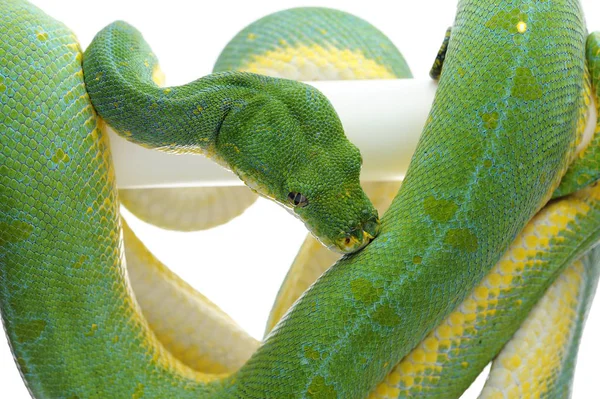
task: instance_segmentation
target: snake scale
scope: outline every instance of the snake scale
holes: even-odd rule
[[[458,397],[488,362],[496,358],[482,397],[566,397],[570,391],[578,340],[598,276],[598,250],[592,249],[600,234],[600,187],[592,183],[598,178],[597,136],[587,135],[596,103],[600,35],[588,35],[579,1],[515,1],[461,0],[448,42],[435,101],[405,180],[379,223],[375,209],[358,184],[360,154],[345,138],[337,115],[325,97],[307,84],[245,72],[222,71],[180,87],[157,87],[157,61],[139,33],[124,22],[104,28],[84,54],[68,29],[25,1],[9,0],[2,2],[0,83],[0,309],[15,359],[32,395],[37,398],[323,398]],[[320,277],[282,317],[272,313],[273,328],[247,363],[213,367],[171,350],[143,313],[125,272],[124,251],[139,246],[127,259],[150,271],[162,268],[121,221],[107,137],[99,125],[96,112],[119,133],[140,144],[169,151],[203,153],[235,171],[252,189],[283,204],[300,217],[320,241],[346,255]],[[410,74],[398,52],[375,28],[349,14],[323,9],[298,9],[269,16],[242,31],[218,60],[224,70],[242,69],[238,62],[252,46],[269,52],[268,34],[263,48],[247,43],[277,30],[283,25],[295,27],[287,44],[298,51],[309,29],[316,37],[306,51],[321,52],[331,33],[351,66],[377,65],[392,78]],[[157,274],[180,294],[205,305],[207,301],[164,271]],[[561,328],[547,335],[539,326],[551,319]]]

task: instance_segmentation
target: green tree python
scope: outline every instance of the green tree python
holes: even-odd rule
[[[286,79],[265,76],[295,56],[278,51],[279,47],[326,57],[333,53],[347,61],[346,77],[357,78],[377,66],[378,78],[408,77],[410,73],[399,53],[375,28],[349,14],[323,9],[299,9],[275,14],[249,26],[234,39],[217,62],[218,72],[181,87],[158,87],[157,61],[137,30],[118,21],[101,31],[83,55],[72,32],[25,1],[2,1],[0,88],[1,123],[0,204],[0,308],[15,360],[34,398],[341,398],[458,397],[488,362],[496,359],[481,397],[564,397],[569,395],[579,337],[598,277],[600,252],[592,248],[600,236],[597,136],[589,134],[590,110],[596,106],[600,34],[588,35],[578,1],[461,1],[445,50],[436,99],[405,180],[381,220],[359,185],[360,154],[345,138],[337,115],[325,97],[310,86]],[[274,309],[265,341],[258,347],[221,312],[157,262],[121,220],[107,137],[98,125],[97,113],[121,134],[142,145],[167,151],[202,153],[233,170],[255,191],[290,208],[322,243],[346,255],[332,267],[315,254],[297,258]],[[161,320],[152,320],[135,282],[147,278],[188,306],[191,314],[202,312],[224,334],[236,335],[239,348],[220,348],[218,339],[195,355],[184,347],[187,337],[153,329]],[[389,184],[368,188],[378,206],[384,209],[391,198]],[[309,289],[287,310],[296,297],[295,272],[314,274],[306,279]],[[251,49],[269,54],[270,71],[260,70],[261,59],[250,54]],[[272,39],[284,25],[291,31],[283,44]],[[550,321],[559,327],[551,332],[539,327]],[[315,261],[318,272],[307,271],[306,262]]]

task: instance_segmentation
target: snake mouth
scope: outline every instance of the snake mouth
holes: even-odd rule
[[[347,254],[355,252],[363,248],[368,244],[379,234],[380,228],[380,222],[377,216],[370,218],[363,223],[357,226],[337,240],[333,249],[344,254]]]

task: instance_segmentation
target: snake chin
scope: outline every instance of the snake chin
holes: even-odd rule
[[[370,218],[361,224],[352,229],[351,231],[344,234],[339,238],[328,245],[326,243],[330,250],[344,254],[350,254],[359,251],[369,244],[380,232],[380,222],[377,216]]]
[[[275,201],[293,216],[302,221],[313,237],[330,250],[342,254],[350,254],[358,251],[364,248],[374,239],[379,235],[381,228],[380,220],[377,213],[371,214],[358,224],[351,228],[346,230],[341,230],[340,234],[334,237],[330,237],[318,231],[318,226],[313,226],[292,208],[285,204]]]

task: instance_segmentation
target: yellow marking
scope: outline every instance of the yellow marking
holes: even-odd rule
[[[543,397],[553,388],[569,349],[569,344],[577,324],[577,309],[583,292],[582,288],[585,283],[583,278],[584,266],[580,260],[569,266],[550,288],[530,313],[525,321],[494,362],[488,380],[480,398],[487,399],[498,397],[513,399],[528,397]]]
[[[48,38],[49,37],[47,33],[45,32],[38,32],[36,35],[37,39],[41,41],[46,41]]]
[[[517,31],[520,33],[525,33],[527,30],[527,23],[523,21],[520,21],[517,25]]]
[[[424,390],[429,386],[434,385],[444,369],[451,354],[468,344],[474,337],[473,332],[483,325],[489,322],[489,318],[495,315],[501,299],[514,307],[522,306],[523,300],[511,298],[509,294],[517,280],[522,285],[522,277],[540,265],[539,254],[549,250],[549,245],[577,219],[588,213],[591,208],[589,204],[600,198],[600,185],[580,191],[567,199],[550,204],[534,217],[517,237],[508,250],[490,272],[457,309],[422,341],[419,345],[398,364],[392,370],[378,388],[373,391],[370,398],[377,399],[412,396],[412,392]],[[509,370],[523,370],[527,368],[535,369],[521,357],[510,356],[503,360],[503,368],[508,374]],[[540,344],[541,348],[550,347],[551,339],[559,340],[551,334],[545,341]],[[532,357],[540,364],[550,360],[532,353]],[[399,393],[389,397],[389,390],[393,387],[399,389]],[[508,397],[526,397],[517,395]],[[463,362],[462,367],[469,366]],[[567,312],[563,309],[558,312]],[[487,399],[494,397],[490,395]]]
[[[251,41],[255,40],[257,36],[255,35],[257,34],[252,33],[250,33],[247,35],[247,39]]]
[[[222,364],[215,360],[214,355],[209,355],[195,344],[181,342],[179,337],[172,331],[165,329],[164,318],[160,318],[160,323],[156,324],[149,322],[151,329],[155,334],[145,338],[143,345],[148,347],[148,350],[156,354],[154,361],[158,365],[162,364],[198,381],[208,381],[222,377],[225,372],[231,370],[231,365]],[[148,251],[144,245],[129,228],[125,222],[123,228],[123,234],[127,247],[127,259],[144,266],[145,275],[160,275],[161,280],[168,281],[170,286],[180,295],[185,295],[195,302],[200,301],[203,307],[223,315],[223,319],[227,321],[227,316],[214,304],[202,296],[181,279],[176,276]],[[164,344],[157,347],[156,337]],[[196,331],[190,330],[187,334],[191,335]],[[194,370],[202,370],[202,372],[191,371],[190,367]],[[164,352],[163,346],[169,351]]]
[[[98,329],[98,325],[96,324],[92,324],[90,330],[84,334],[85,336],[89,337],[93,336]]]
[[[224,146],[228,146],[233,148],[233,149],[238,153],[242,152],[240,150],[237,146],[237,145],[230,143],[225,143]]]
[[[588,68],[586,67],[582,94],[584,102],[579,109],[579,116],[577,124],[576,139],[574,145],[572,161],[576,157],[584,158],[589,155],[590,144],[593,142],[600,129],[600,125],[596,123],[597,117],[596,101],[592,90],[590,73]]]
[[[67,153],[64,152],[62,148],[59,148],[52,157],[51,160],[55,163],[64,163],[69,162],[70,158]]]
[[[268,51],[260,55],[255,55],[246,65],[240,68],[244,71],[266,75],[275,75],[290,78],[299,78],[313,80],[327,73],[333,73],[337,76],[324,75],[325,77],[341,79],[391,79],[396,78],[393,72],[386,67],[367,57],[359,50],[339,49],[332,46],[324,47],[317,44],[310,45],[300,45],[296,47],[288,46]]]
[[[163,86],[165,82],[165,76],[160,67],[157,63],[154,67],[152,74],[152,81],[158,86]]]
[[[85,255],[81,255],[78,259],[73,266],[73,267],[77,269],[81,268],[84,264],[88,257]]]
[[[138,383],[133,394],[132,395],[132,399],[139,399],[143,398],[144,394],[144,390],[145,386],[143,384],[139,383]]]

